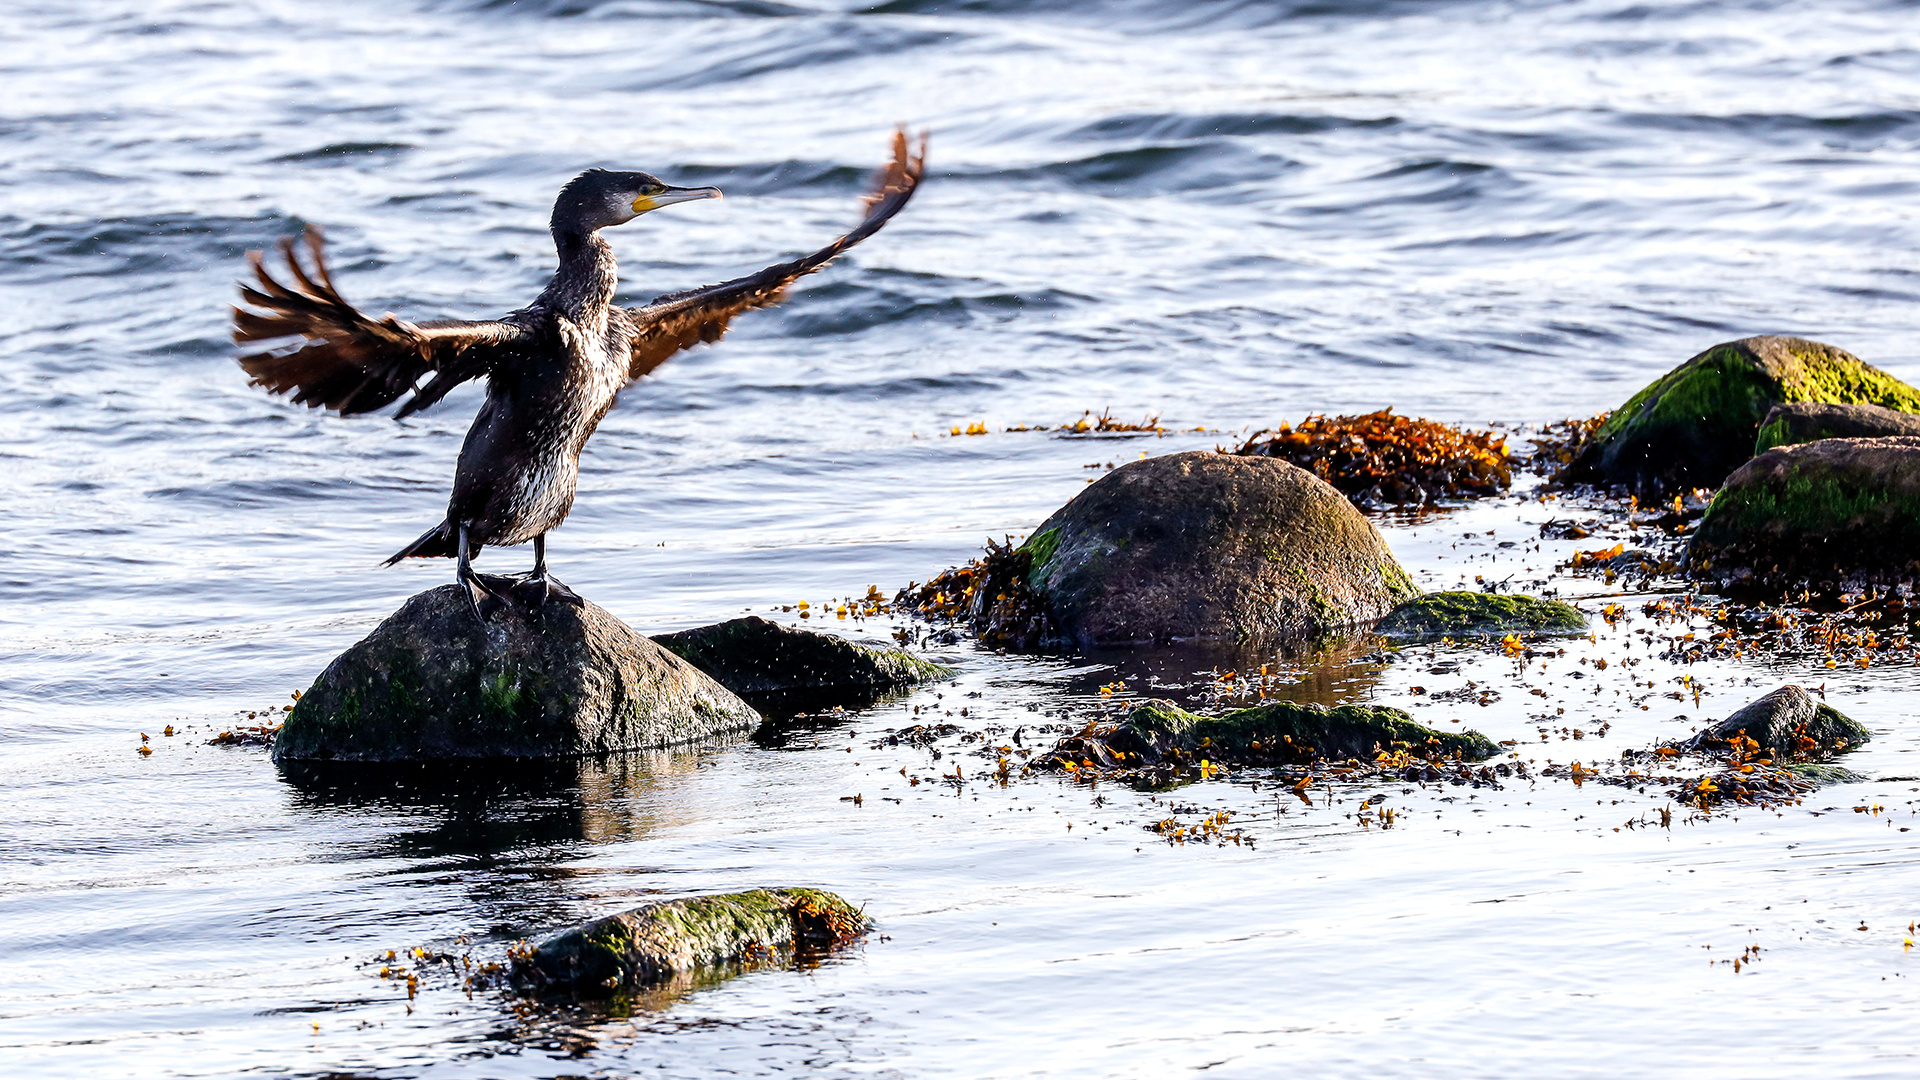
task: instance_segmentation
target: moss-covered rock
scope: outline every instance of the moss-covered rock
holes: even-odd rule
[[[591,603],[554,600],[536,608],[512,602],[493,609],[484,625],[475,617],[462,587],[451,584],[414,596],[370,634],[333,661],[298,702],[274,743],[275,760],[408,761],[454,758],[553,757],[680,745],[750,728],[761,720],[754,710],[711,678]],[[495,579],[499,591],[509,592],[511,581]]]
[[[1688,573],[1698,578],[1726,584],[1777,585],[1868,582],[1895,583],[1920,579],[1920,436],[1867,439],[1829,439],[1772,449],[1748,462],[1728,478],[1700,522],[1688,545]]]
[[[1871,405],[1814,403],[1790,403],[1775,406],[1764,419],[1752,452],[1756,456],[1777,446],[1792,445],[1830,438],[1872,438],[1903,435],[1920,436],[1920,415]]]
[[[1761,336],[1717,345],[1686,361],[1634,395],[1601,425],[1563,476],[1568,481],[1627,486],[1647,495],[1716,485],[1749,458],[1762,423],[1775,404],[1802,402],[1878,405],[1905,412],[1920,412],[1920,391],[1832,346],[1796,338]]]
[[[805,888],[779,888],[695,897],[652,904],[602,918],[554,935],[530,950],[514,950],[514,981],[534,989],[564,989],[593,996],[635,990],[679,974],[760,960],[797,947],[824,950],[848,944],[868,931],[870,924],[861,911],[833,893]]]
[[[1583,614],[1566,603],[1523,595],[1508,595],[1458,591],[1425,594],[1394,609],[1376,627],[1376,632],[1395,640],[1412,640],[1441,637],[1462,638],[1495,638],[1507,635],[1572,634],[1585,632],[1588,622]]]
[[[652,638],[655,642],[695,666],[738,695],[747,696],[801,692],[854,691],[884,691],[948,677],[952,670],[898,649],[861,645],[836,635],[789,627],[755,615]]]
[[[1297,467],[1268,458],[1189,452],[1132,462],[1100,478],[1040,525],[1021,550],[1027,554],[1027,584],[1063,640],[1081,648],[1185,641],[1248,642],[1271,640],[1309,642],[1337,629],[1373,621],[1417,591],[1374,527],[1333,487]]]
[[[1815,762],[1864,744],[1872,737],[1865,727],[1791,683],[1752,702],[1679,744],[1680,749],[1703,752],[1737,751],[1749,756],[1764,754],[1779,764]],[[1809,777],[1823,782],[1836,782],[1819,777],[1816,770],[1808,772]],[[1751,740],[1753,746],[1734,740]]]
[[[1217,763],[1275,765],[1346,759],[1373,760],[1378,754],[1404,751],[1415,758],[1481,760],[1498,753],[1501,748],[1476,731],[1444,732],[1416,723],[1406,712],[1393,708],[1352,705],[1335,706],[1274,702],[1213,717],[1190,713],[1163,699],[1141,702],[1120,722],[1094,725],[1090,731],[1065,739],[1035,764],[1060,767],[1088,762],[1099,768],[1126,768],[1200,756]]]

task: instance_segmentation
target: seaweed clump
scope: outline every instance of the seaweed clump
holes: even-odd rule
[[[1610,418],[1611,412],[1603,412],[1587,419],[1569,418],[1544,425],[1529,441],[1534,447],[1533,452],[1523,456],[1522,462],[1529,470],[1558,482],[1562,479],[1561,475],[1583,452],[1595,434]]]
[[[984,553],[962,566],[949,569],[922,584],[911,583],[896,594],[894,606],[912,611],[926,618],[966,623],[983,644],[1023,652],[1034,651],[1061,637],[1049,613],[1029,584],[1033,555],[1030,544],[1016,547],[1010,536],[1001,544],[988,539]]]
[[[1390,408],[1359,416],[1310,416],[1296,427],[1287,425],[1255,433],[1232,454],[1275,457],[1312,472],[1360,505],[1425,504],[1452,497],[1493,495],[1512,484],[1505,437],[1489,431],[1471,431],[1433,421],[1395,415]]]

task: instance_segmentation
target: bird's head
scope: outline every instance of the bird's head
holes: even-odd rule
[[[553,208],[552,227],[557,232],[588,233],[599,229],[623,224],[646,212],[675,203],[721,197],[721,192],[715,187],[674,187],[647,173],[591,169],[570,181],[561,191]]]

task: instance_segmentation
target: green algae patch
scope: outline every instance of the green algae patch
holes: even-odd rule
[[[1568,481],[1628,486],[1642,494],[1663,494],[1699,487],[1714,487],[1749,458],[1762,426],[1775,405],[1800,402],[1874,405],[1902,412],[1920,412],[1920,391],[1838,348],[1802,339],[1766,336],[1723,343],[1698,354],[1639,391],[1598,427],[1562,478]]]
[[[1868,439],[1828,439],[1771,449],[1738,469],[1716,495],[1688,544],[1688,573],[1694,577],[1729,584],[1778,585],[1867,582],[1898,584],[1920,577],[1920,436],[1898,436]]]
[[[1021,545],[1020,550],[1025,552],[1027,557],[1027,584],[1031,586],[1034,575],[1044,577],[1047,567],[1054,555],[1059,542],[1059,529],[1053,528],[1037,532]]]
[[[532,948],[517,947],[511,952],[514,982],[529,989],[561,989],[592,995],[638,990],[687,973],[751,965],[797,950],[823,952],[854,942],[871,928],[863,912],[833,893],[809,888],[773,888],[660,902],[608,916],[556,934]]]
[[[1563,602],[1522,595],[1450,591],[1427,594],[1394,608],[1376,627],[1376,632],[1394,640],[1418,640],[1441,637],[1462,638],[1493,638],[1507,635],[1574,634],[1585,632],[1588,623],[1583,613]]]
[[[1444,732],[1418,724],[1403,710],[1381,707],[1273,702],[1216,716],[1191,713],[1166,700],[1154,699],[1137,704],[1122,720],[1095,723],[1034,759],[1034,767],[1089,776],[1105,774],[1158,787],[1183,780],[1208,778],[1217,770],[1232,766],[1295,766],[1339,763],[1387,765],[1396,770],[1423,763],[1456,763],[1485,760],[1502,749],[1478,731]]]

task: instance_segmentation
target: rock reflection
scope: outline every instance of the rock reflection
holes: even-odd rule
[[[293,792],[291,810],[382,818],[395,826],[354,857],[386,855],[410,859],[483,859],[547,849],[559,858],[577,846],[638,839],[693,818],[683,802],[649,796],[698,770],[699,754],[688,749],[555,760],[471,761],[383,764],[355,763],[283,763],[280,776]]]
[[[1319,649],[1304,655],[1267,646],[1182,644],[1148,649],[1103,651],[1086,656],[1098,665],[1077,674],[1070,688],[1083,693],[1098,692],[1119,680],[1129,696],[1161,697],[1192,709],[1254,705],[1269,699],[1330,706],[1370,702],[1391,662],[1377,637],[1357,632],[1323,643]]]

